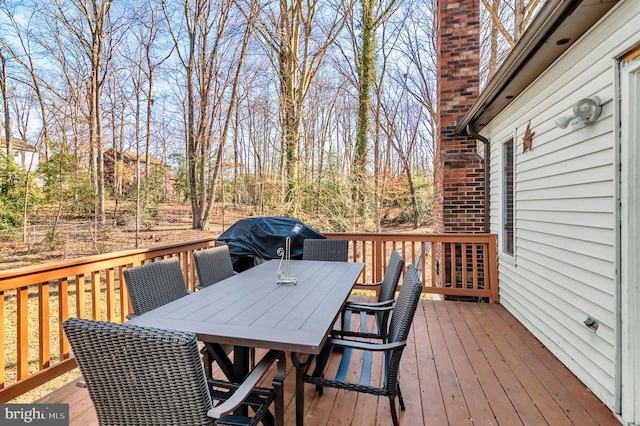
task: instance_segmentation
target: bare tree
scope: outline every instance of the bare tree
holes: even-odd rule
[[[377,31],[394,10],[397,0],[361,0],[361,12],[360,53],[357,58],[358,62],[358,78],[359,100],[357,134],[352,173],[353,186],[352,190],[357,210],[357,217],[365,219],[365,212],[366,174],[371,118],[371,95],[377,80],[377,74],[375,57],[377,49]],[[363,222],[360,227],[364,226]]]
[[[67,33],[69,42],[74,43],[76,51],[82,52],[87,66],[87,115],[89,127],[90,171],[98,200],[97,211],[97,218],[104,219],[105,209],[104,176],[103,140],[102,125],[102,94],[114,42],[113,23],[110,19],[110,13],[113,2],[109,0],[73,0],[67,1],[55,0],[51,10],[55,19],[60,20],[64,29]],[[62,54],[72,46],[62,45]]]
[[[340,0],[337,4],[321,9],[318,0],[303,1],[299,0],[279,0],[276,8],[271,1],[265,5],[259,25],[259,31],[269,50],[272,66],[277,70],[280,86],[280,113],[282,129],[282,143],[285,154],[287,189],[284,202],[290,203],[295,201],[298,184],[300,132],[304,103],[313,80],[322,65],[329,48],[335,41],[342,29],[353,6],[353,0]],[[294,202],[289,209],[291,213],[295,214],[297,207]],[[315,35],[320,32],[320,36]]]
[[[35,64],[35,54],[33,46],[34,31],[32,27],[33,22],[37,17],[38,9],[33,8],[27,19],[17,19],[13,6],[4,2],[0,6],[0,8],[7,18],[16,41],[17,47],[10,45],[5,38],[0,41],[3,46],[9,53],[13,60],[21,66],[28,75],[28,85],[34,92],[39,106],[41,123],[42,124],[41,133],[44,149],[45,159],[49,159],[50,143],[49,126],[45,95],[43,91],[41,80]],[[25,134],[24,139],[27,139]]]
[[[224,148],[237,95],[237,89],[252,27],[251,18],[256,12],[252,1],[248,10],[239,9],[241,4],[231,1],[215,2],[211,0],[183,0],[181,7],[180,28],[176,27],[178,16],[163,3],[163,8],[177,55],[184,71],[184,84],[186,88],[186,151],[191,202],[194,229],[206,229],[215,197],[216,187],[223,162]],[[245,29],[238,49],[238,39],[234,37],[234,29],[243,25]],[[182,32],[186,33],[187,42],[181,38]],[[244,24],[237,21],[244,16]],[[217,142],[214,148],[214,138]]]
[[[482,0],[483,7],[490,16],[489,25],[489,29],[482,30],[485,34],[489,33],[489,48],[488,71],[484,72],[490,79],[495,73],[500,63],[521,37],[533,18],[540,8],[545,2],[545,0],[530,0],[527,2],[524,0]]]

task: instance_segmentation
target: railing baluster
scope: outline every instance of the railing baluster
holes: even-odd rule
[[[60,325],[69,317],[68,306],[68,280],[66,277],[58,280],[58,286],[59,322]],[[59,338],[60,360],[68,358],[70,349],[63,330],[61,326],[58,328]]]
[[[461,287],[463,288],[467,288],[468,284],[467,267],[467,244],[462,242],[461,247],[461,254],[462,276],[462,283]]]
[[[76,301],[76,316],[80,318],[85,318],[85,288],[84,283],[85,285],[85,279],[84,274],[77,274],[75,277]]]
[[[101,319],[101,302],[100,304],[101,296],[101,288],[100,275],[99,271],[91,271],[91,289],[92,293],[91,297],[92,303],[92,319],[97,320]]]
[[[106,289],[107,309],[107,321],[113,321],[116,315],[115,310],[115,300],[114,277],[113,268],[109,268],[105,270]]]
[[[123,267],[117,267],[118,273],[117,277],[120,296],[120,322],[125,322],[126,316],[129,312],[129,301],[127,288],[124,280],[123,271]]]
[[[383,248],[384,246],[382,238],[375,238],[374,259],[374,273],[373,282],[378,282],[382,280],[382,263],[387,260],[383,260]]]
[[[28,375],[28,322],[28,286],[24,286],[17,289],[17,373],[17,380],[25,379]]]
[[[432,245],[430,253],[431,260],[430,264],[431,276],[431,287],[435,287],[436,285],[436,264],[437,258],[435,248],[435,243],[431,243]],[[426,284],[423,280],[423,286],[427,285]],[[423,273],[427,273],[424,270]]]
[[[367,243],[364,240],[362,243],[362,260],[359,261],[365,261],[363,260],[368,258],[368,256]],[[363,282],[368,282],[374,280],[367,275],[367,273],[366,269],[361,275],[363,279]]]
[[[450,285],[452,289],[457,287],[456,271],[457,260],[456,251],[456,243],[447,243],[448,250],[450,257],[450,277],[451,281]]]
[[[477,244],[472,244],[472,254],[473,282],[473,288],[475,289],[479,289],[478,263],[478,261]]]
[[[49,282],[39,283],[39,290],[38,294],[39,304],[39,337],[39,364],[41,370],[50,366],[51,359],[50,338],[50,287]]]

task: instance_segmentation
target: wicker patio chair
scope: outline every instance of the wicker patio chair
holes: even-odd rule
[[[302,365],[294,354],[292,360],[302,373],[304,382],[316,385],[316,389],[322,394],[323,387],[330,387],[383,396],[387,396],[390,401],[392,419],[395,426],[399,424],[394,397],[398,397],[401,410],[405,409],[404,403],[398,382],[398,378],[401,356],[406,345],[408,335],[422,290],[422,286],[414,266],[409,264],[390,321],[387,342],[369,342],[350,340],[338,338],[329,338],[322,350],[315,360],[316,366],[312,374],[307,374],[311,363],[310,358]],[[325,368],[330,355],[334,347],[341,358],[337,373],[334,379],[325,377]],[[383,382],[380,386],[371,382],[371,371],[374,358],[382,358],[384,375]],[[359,380],[352,380],[352,374],[360,369]],[[352,355],[354,351],[363,351],[362,357]]]
[[[219,246],[193,252],[193,256],[198,278],[198,284],[195,288],[202,288],[207,287],[225,279],[235,274],[233,267],[233,263],[229,251],[229,247],[226,245]]]
[[[282,385],[285,372],[285,357],[283,352],[270,351],[240,384],[234,384],[206,379],[199,353],[196,335],[189,333],[82,319],[72,318],[63,323],[63,328],[84,379],[100,425],[213,425],[257,424],[264,416],[270,416],[269,407],[275,400],[275,424],[284,425],[283,412],[284,407]],[[262,388],[257,386],[274,363],[277,364],[271,388]],[[229,414],[249,400],[254,413],[253,417]],[[217,387],[224,388],[225,402],[219,402],[215,396],[219,394]],[[228,389],[233,393],[227,396]]]
[[[127,316],[129,318],[140,315],[186,295],[189,293],[186,287],[178,257],[173,257],[165,260],[158,261],[124,270],[123,273],[129,296],[134,313]]]
[[[348,261],[348,240],[311,239],[305,239],[303,242],[303,260],[341,261],[345,262]]]
[[[388,321],[390,313],[393,308],[395,293],[404,267],[405,261],[396,250],[392,250],[383,279],[381,282],[358,284],[370,288],[379,287],[378,301],[374,303],[354,302],[348,301],[343,309],[341,319],[341,329],[335,332],[337,336],[347,337],[380,338],[384,341],[387,342]],[[360,331],[351,331],[351,324],[353,315],[358,315],[360,319]],[[375,316],[376,324],[375,330],[368,331],[367,318],[370,316]]]

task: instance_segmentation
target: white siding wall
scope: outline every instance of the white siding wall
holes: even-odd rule
[[[616,142],[614,112],[615,58],[639,42],[640,2],[633,0],[617,6],[603,21],[582,38],[481,132],[491,143],[491,231],[501,236],[502,222],[502,142],[514,136],[516,158],[515,181],[515,253],[513,257],[499,253],[500,302],[522,322],[609,407],[613,409],[615,392],[616,328],[616,229]],[[559,129],[553,120],[569,114],[574,103],[589,96],[599,96],[603,105],[602,114],[596,123],[579,130]],[[533,150],[523,154],[522,138],[528,123],[535,134],[532,141]],[[596,333],[583,324],[589,315],[600,322]]]

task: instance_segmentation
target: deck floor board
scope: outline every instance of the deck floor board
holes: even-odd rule
[[[407,409],[398,412],[401,425],[518,425],[621,425],[611,412],[502,306],[464,302],[421,300],[402,361],[399,380]],[[326,389],[320,397],[313,386],[307,385],[305,389],[305,424],[310,426],[329,425],[390,425],[389,402],[387,398],[353,393],[345,390]],[[97,425],[94,409],[86,389],[77,387],[74,382],[59,389],[39,402],[70,404],[70,426]],[[285,420],[287,425],[295,424],[295,373],[288,359],[288,371],[285,381]],[[375,365],[372,374],[380,376],[382,366]],[[336,372],[337,360],[331,359],[329,369]]]

